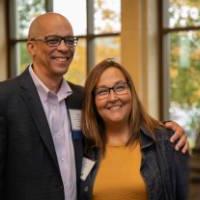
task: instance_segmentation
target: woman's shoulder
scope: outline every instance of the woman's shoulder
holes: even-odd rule
[[[147,131],[149,130],[144,127],[141,128],[143,134],[141,135],[147,136],[157,142],[162,141],[168,141],[170,138],[174,133],[172,130],[168,129],[163,126],[159,126],[157,127],[152,131]]]
[[[172,155],[173,153],[174,155],[175,151],[174,145],[170,140],[171,136],[175,133],[173,131],[164,127],[159,127],[159,128],[155,130],[155,140],[157,148],[166,153],[168,152],[168,153]]]
[[[157,130],[156,131],[156,144],[159,149],[167,154],[169,157],[174,156],[177,158],[175,159],[182,159],[182,158],[187,160],[188,156],[188,152],[187,154],[184,154],[180,151],[176,151],[175,148],[175,143],[173,143],[170,141],[170,137],[174,134],[174,131],[171,130],[164,127],[162,127]]]
[[[166,128],[162,126],[161,128],[161,126],[156,129],[155,130],[155,137],[157,141],[169,141],[170,137],[174,134],[174,131]]]

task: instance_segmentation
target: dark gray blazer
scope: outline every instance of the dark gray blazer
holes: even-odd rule
[[[53,142],[49,127],[39,96],[29,73],[28,68],[21,75],[13,79],[0,83],[0,200],[64,200],[64,194],[63,185]],[[72,131],[72,135],[74,147],[75,155],[77,179],[77,186],[78,188],[81,168],[82,148],[82,137],[81,133]],[[70,83],[73,93],[66,101],[68,109],[81,109],[82,105],[83,88]]]

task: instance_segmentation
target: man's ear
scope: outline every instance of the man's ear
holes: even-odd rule
[[[36,49],[34,48],[36,48],[33,42],[31,41],[27,41],[27,45],[26,43],[27,49],[28,51],[31,56],[34,56],[35,54]]]

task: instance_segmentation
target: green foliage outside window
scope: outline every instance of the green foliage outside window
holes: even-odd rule
[[[172,110],[176,107],[183,110],[184,112],[188,113],[186,126],[189,130],[189,134],[194,134],[190,137],[194,137],[196,132],[198,132],[200,128],[200,30],[187,30],[183,31],[176,31],[169,34],[170,47],[169,51],[170,81],[170,106]],[[172,27],[200,26],[200,0],[171,0],[170,2],[171,4],[169,10],[169,26]],[[172,115],[176,114],[176,109]],[[180,116],[180,118],[184,118],[184,116]]]

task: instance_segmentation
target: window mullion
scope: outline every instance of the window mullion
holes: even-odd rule
[[[95,53],[94,48],[95,50],[94,43],[94,38],[96,37],[88,37],[89,35],[93,35],[94,33],[94,1],[92,0],[87,0],[86,9],[87,7],[87,37],[86,46],[87,50],[86,52],[87,60],[86,58],[87,66],[87,72],[89,72],[91,67],[94,66],[95,58]]]
[[[46,12],[52,12],[53,10],[53,0],[45,0],[45,6]]]

